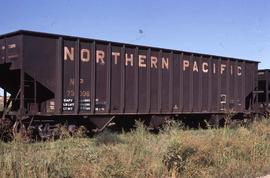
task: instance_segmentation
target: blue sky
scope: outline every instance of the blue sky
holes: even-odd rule
[[[1,2],[0,10],[1,14],[0,34],[22,29],[87,37],[108,40],[131,43],[198,52],[257,60],[261,60],[260,68],[270,68],[270,1],[268,0],[206,0],[202,1],[196,0],[138,0],[136,1],[122,0],[36,0],[7,0]]]

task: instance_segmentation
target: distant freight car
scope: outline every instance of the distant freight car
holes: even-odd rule
[[[258,62],[248,60],[182,51],[114,42],[51,34],[26,31],[19,31],[0,36],[0,86],[11,95],[10,100],[5,102],[5,109],[2,117],[10,117],[19,120],[32,118],[35,122],[47,120],[58,122],[67,120],[73,123],[91,125],[102,129],[113,120],[122,118],[122,122],[126,122],[125,118],[133,117],[147,118],[152,126],[158,126],[167,117],[190,117],[203,116],[207,118],[223,115],[229,112],[241,115],[254,112],[255,97],[253,92],[257,87]],[[11,102],[13,107],[7,109]]]
[[[269,112],[270,110],[270,71],[269,69],[265,69],[263,70],[259,70],[258,75],[258,91],[253,91],[258,94],[258,104],[259,109],[265,111]]]

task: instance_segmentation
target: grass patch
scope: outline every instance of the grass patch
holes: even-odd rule
[[[27,144],[16,141],[9,143],[0,142],[0,177],[155,177],[255,177],[265,175],[270,173],[270,120],[264,120],[255,122],[247,127],[241,127],[234,129],[227,128],[202,130],[183,130],[179,124],[175,123],[171,123],[167,126],[158,134],[150,134],[144,127],[142,123],[137,123],[136,128],[131,132],[119,134],[109,132],[108,130],[92,138],[69,138],[52,141]]]

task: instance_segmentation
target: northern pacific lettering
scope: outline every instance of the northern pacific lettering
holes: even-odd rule
[[[228,65],[223,63],[219,64],[214,62],[209,63],[207,62],[200,62],[195,60],[191,61],[186,59],[182,60],[182,58],[180,64],[179,68],[185,72],[186,71],[198,72],[207,73],[212,72],[210,73],[216,74],[218,71],[222,75],[227,73],[227,70],[230,75],[236,74],[234,75],[241,76],[242,74],[242,67],[239,65]],[[124,62],[125,66],[129,66],[133,67],[136,64],[141,68],[146,68],[148,64],[152,68],[157,69],[159,67],[165,70],[169,70],[171,59],[168,57],[164,57],[150,56],[150,61],[151,62],[147,63],[147,55],[139,54],[136,59],[134,53],[124,53]],[[101,50],[96,50],[94,55],[91,55],[90,49],[86,49],[82,48],[84,49],[80,49],[80,58],[81,62],[90,62],[91,56],[95,56],[96,63],[101,65],[105,64],[107,59],[106,55],[107,55],[105,51]],[[75,47],[70,47],[64,46],[64,61],[74,62],[75,58]],[[120,64],[121,56],[120,52],[112,51],[110,55],[111,55],[112,65],[116,65]],[[138,60],[137,64],[134,60]]]

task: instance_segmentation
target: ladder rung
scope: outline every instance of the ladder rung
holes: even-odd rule
[[[253,91],[253,94],[257,94],[264,93],[264,91]]]

